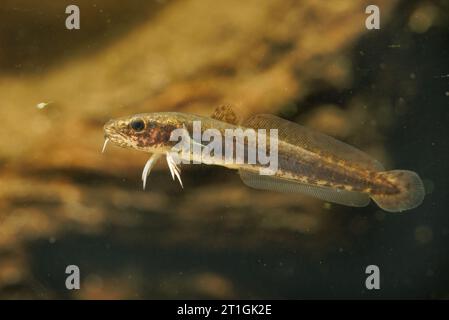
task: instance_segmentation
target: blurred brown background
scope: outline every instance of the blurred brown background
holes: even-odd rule
[[[409,297],[448,298],[449,291],[447,243],[449,232],[447,213],[447,129],[449,92],[448,45],[448,1],[263,1],[139,0],[60,1],[6,0],[0,9],[0,256],[0,298],[79,298],[83,299],[154,298],[350,298]],[[364,149],[390,167],[415,170],[424,178],[429,195],[421,207],[403,215],[387,214],[374,205],[361,209],[347,208],[296,195],[264,192],[245,188],[234,171],[204,166],[183,166],[184,191],[172,181],[163,162],[150,176],[148,191],[141,191],[140,174],[148,155],[109,146],[105,155],[100,153],[103,140],[102,125],[110,118],[142,112],[179,111],[210,115],[215,107],[227,103],[243,116],[266,111],[312,127]],[[364,286],[366,265],[378,264],[382,273],[382,290],[370,293]],[[66,265],[77,264],[82,274],[81,291],[67,291],[64,286]],[[373,3],[381,8],[381,30],[368,31],[365,27],[365,7]],[[65,7],[77,3],[81,12],[81,30],[65,29]],[[37,104],[50,103],[41,109]]]

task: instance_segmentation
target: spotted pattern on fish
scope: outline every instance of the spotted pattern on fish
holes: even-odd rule
[[[382,194],[393,195],[400,192],[396,185],[395,181],[389,180],[376,172],[360,168],[351,167],[345,162],[328,157],[321,158],[318,154],[314,159],[307,159],[307,157],[291,157],[287,154],[281,152],[279,158],[279,167],[282,168],[276,175],[300,181],[302,183],[351,191],[363,192],[371,194]],[[288,156],[281,156],[285,154]]]
[[[156,146],[165,145],[170,143],[170,136],[173,130],[177,129],[177,127],[172,125],[166,125],[162,126],[152,126],[145,130],[141,133],[133,133],[131,128],[130,131],[129,136],[135,139],[137,146],[142,148],[146,146]]]
[[[422,181],[415,172],[404,170],[385,171],[379,163],[362,152],[330,137],[320,134],[294,123],[269,115],[257,115],[239,124],[235,115],[227,108],[221,107],[215,112],[213,117],[200,116],[176,112],[167,112],[139,114],[109,121],[104,127],[106,139],[122,147],[135,149],[154,154],[166,154],[169,165],[173,162],[168,153],[178,141],[169,141],[173,130],[180,128],[186,129],[193,143],[202,144],[201,137],[196,138],[193,134],[193,123],[198,120],[201,124],[201,135],[209,128],[218,129],[224,138],[227,130],[264,130],[279,129],[278,152],[277,177],[313,186],[364,193],[369,195],[385,211],[398,212],[414,208],[422,202],[425,192]],[[244,152],[245,163],[238,162],[242,157],[235,157],[235,164],[230,165],[224,161],[213,163],[244,172],[257,172],[265,165],[248,163]],[[265,189],[259,180],[248,185],[258,188]],[[353,205],[365,202],[355,202],[343,200],[342,204]],[[132,122],[137,119],[145,121],[146,127],[141,129],[141,122]],[[248,142],[242,142],[246,148],[255,148]],[[241,175],[243,181],[248,184],[248,176]],[[171,167],[172,175],[180,172]],[[236,146],[235,137],[232,146]],[[272,153],[268,144],[268,152]]]

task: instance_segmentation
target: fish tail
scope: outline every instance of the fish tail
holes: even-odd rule
[[[395,186],[398,192],[391,194],[379,194],[371,195],[371,197],[383,210],[391,212],[399,212],[415,208],[422,203],[425,193],[424,185],[418,174],[412,171],[402,170],[393,170],[391,171],[379,172],[379,176],[386,179]]]

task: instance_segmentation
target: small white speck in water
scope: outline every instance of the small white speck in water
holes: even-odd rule
[[[45,108],[46,107],[53,102],[40,102],[42,103],[38,103],[36,106],[36,108],[40,109],[40,110]]]

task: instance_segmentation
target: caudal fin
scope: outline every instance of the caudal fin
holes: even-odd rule
[[[391,212],[399,212],[415,208],[421,204],[425,195],[425,190],[421,179],[415,172],[404,170],[394,170],[390,171],[382,172],[378,174],[384,177],[398,188],[399,192],[392,194],[386,194],[372,195],[371,197],[383,210]]]

